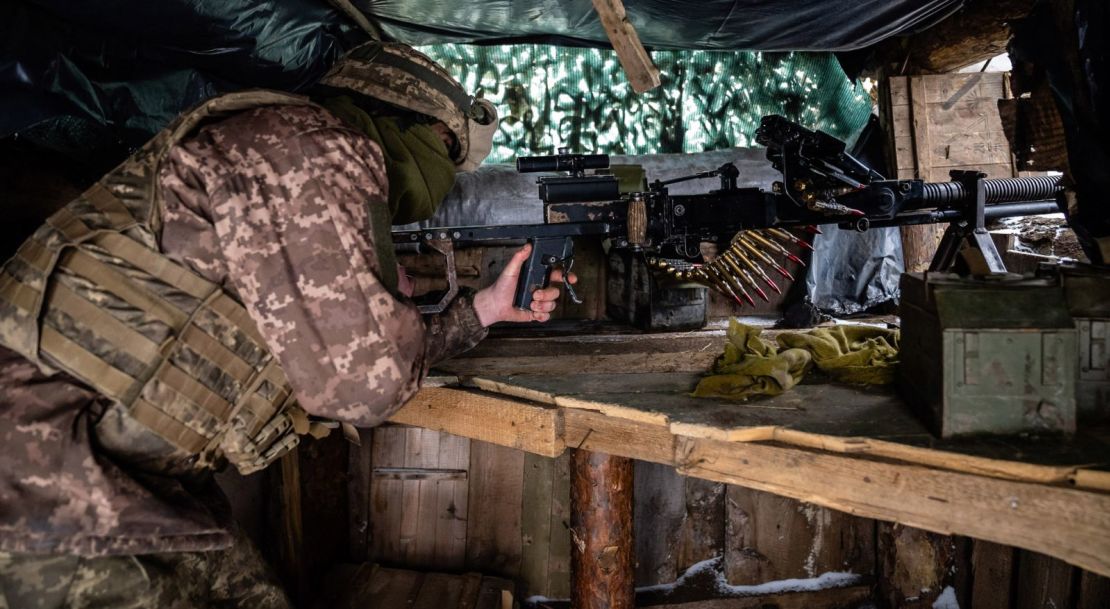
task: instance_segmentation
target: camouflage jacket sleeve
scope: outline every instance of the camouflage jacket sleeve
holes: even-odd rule
[[[215,229],[215,244],[226,265],[227,285],[239,294],[280,362],[304,409],[313,414],[368,427],[382,422],[414,394],[431,364],[475,345],[485,334],[469,297],[460,298],[442,315],[424,320],[410,302],[399,299],[382,285],[367,205],[386,205],[387,178],[380,149],[369,138],[342,125],[335,117],[315,107],[276,106],[246,112],[207,127],[173,151],[161,175],[167,209],[192,209],[209,219]]]

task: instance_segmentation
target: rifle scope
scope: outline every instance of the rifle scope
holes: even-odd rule
[[[560,154],[556,155],[519,157],[516,164],[518,173],[548,172],[567,171],[575,174],[588,169],[607,169],[610,164],[609,156],[604,154]]]

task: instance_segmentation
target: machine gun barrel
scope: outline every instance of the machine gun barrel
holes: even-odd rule
[[[982,180],[987,203],[1005,203],[1021,201],[1037,201],[1056,198],[1056,192],[1060,189],[1058,176],[1036,176],[1032,177],[1000,178]],[[959,181],[923,184],[922,203],[935,206],[946,206],[966,202],[971,195],[965,184]]]

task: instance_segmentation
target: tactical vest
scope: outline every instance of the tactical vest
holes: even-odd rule
[[[251,91],[214,98],[176,120],[139,151],[46,221],[0,269],[0,342],[35,363],[48,374],[61,369],[125,407],[132,417],[179,449],[197,457],[199,466],[210,467],[227,460],[243,473],[258,471],[297,445],[300,434],[324,435],[327,425],[311,421],[294,400],[290,386],[244,306],[220,286],[165,256],[159,248],[162,202],[157,182],[159,166],[173,145],[207,121],[263,105],[308,105],[306,98],[273,92]]]

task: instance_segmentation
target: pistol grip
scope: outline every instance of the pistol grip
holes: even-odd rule
[[[550,259],[551,255],[546,239],[532,239],[532,252],[521,268],[513,301],[513,306],[518,309],[528,311],[533,301],[533,291],[546,287],[549,283],[551,266],[545,263],[545,257]]]

